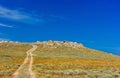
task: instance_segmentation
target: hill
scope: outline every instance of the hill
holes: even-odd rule
[[[27,44],[22,43],[10,42],[5,41],[4,43],[3,40],[0,44],[0,78],[10,78],[11,75],[12,77],[12,75],[23,62],[26,56],[26,52],[30,47],[31,49],[31,46]]]
[[[100,60],[107,60],[120,61],[120,57],[116,55],[109,54],[105,52],[100,51],[91,49],[86,47],[82,44],[81,43],[79,44],[75,42],[71,42],[63,41],[59,42],[61,41],[50,41],[46,42],[40,42],[34,43],[38,45],[38,48],[35,53],[38,53],[36,54],[40,56],[38,57],[45,57],[49,58],[47,57],[54,58],[78,58],[85,59]]]
[[[39,47],[37,49],[34,53],[34,60],[35,58],[34,66],[34,70],[38,73],[38,77],[36,78],[40,78],[44,77],[47,78],[47,75],[50,78],[120,78],[120,74],[117,72],[120,72],[119,70],[120,66],[120,56],[116,56],[116,55],[109,54],[105,52],[100,51],[91,49],[86,47],[82,44],[81,43],[79,44],[75,42],[61,41],[53,41],[49,40],[51,41],[41,42],[37,42],[33,44],[35,44]],[[115,71],[114,73],[112,72]]]
[[[35,72],[36,76],[36,78],[120,78],[120,56],[109,54],[105,52],[100,51],[91,49],[86,47],[82,44],[81,43],[79,44],[75,42],[61,41],[51,41],[51,40],[49,41],[29,43],[11,42],[6,42],[8,41],[2,42],[0,42],[0,78],[11,78],[13,74],[22,64],[26,56],[26,51],[27,51],[32,48],[31,44],[37,45],[37,49],[33,52],[33,56],[34,60],[33,65],[33,71]],[[22,69],[21,72],[24,72]],[[23,76],[24,78],[24,75]]]

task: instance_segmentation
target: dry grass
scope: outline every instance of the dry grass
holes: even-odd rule
[[[51,58],[78,58],[79,60],[79,58],[83,59],[87,59],[100,60],[107,60],[120,61],[120,57],[115,55],[108,54],[108,53],[95,50],[94,50],[87,48],[84,47],[83,49],[82,47],[78,49],[71,47],[63,46],[65,45],[58,47],[54,48],[54,46],[50,47],[52,46],[48,46],[41,44],[37,46],[39,47],[38,48],[34,53],[36,57]]]
[[[78,59],[62,58],[35,58],[34,66],[34,70],[37,74],[39,76],[36,78],[77,78],[75,77],[80,78],[104,78],[103,76],[107,75],[106,77],[111,74],[110,78],[114,78],[113,76],[114,76],[115,74],[119,76],[115,78],[117,78],[119,78],[120,70],[119,71],[120,67],[120,62],[111,61],[95,60],[88,60]],[[98,75],[98,74],[100,74],[100,76],[98,77],[94,77]],[[111,71],[115,71],[114,73]],[[50,77],[47,77],[48,76]]]
[[[29,48],[30,50],[31,46],[25,44],[15,43],[0,43],[0,78],[10,78],[10,77],[15,71],[22,63],[23,62],[26,55],[25,51],[26,52]]]
[[[84,47],[80,48],[75,48],[71,47],[63,46],[56,47],[56,45],[52,46],[47,46],[39,43],[38,48],[34,53],[33,51],[34,56],[34,60],[33,69],[36,73],[37,77],[35,78],[120,78],[120,57],[102,52],[90,49]],[[0,78],[10,78],[11,76],[15,71],[23,62],[26,55],[26,53],[24,53],[32,47],[28,44],[14,43],[0,43]]]
[[[53,46],[47,46],[43,44],[39,44],[38,47],[38,48],[34,53],[34,71],[36,72],[37,76],[37,78],[120,78],[120,57],[118,56],[113,55],[98,51],[83,47],[77,49],[72,47],[62,46],[56,47],[55,45]]]

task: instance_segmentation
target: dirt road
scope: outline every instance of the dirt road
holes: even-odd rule
[[[36,45],[32,45],[33,47],[25,53],[27,54],[27,55],[22,65],[17,69],[15,73],[14,73],[12,78],[36,78],[36,77],[33,71],[32,70],[33,58],[33,54],[31,53],[37,49],[37,46]]]

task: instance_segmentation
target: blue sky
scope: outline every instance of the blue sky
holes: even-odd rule
[[[39,41],[54,40],[65,40],[79,42],[83,43],[86,46],[90,48],[96,49],[108,52],[115,54],[120,55],[120,4],[119,6],[120,2],[119,0],[0,0],[0,40],[9,40],[27,42],[31,42],[39,40]]]

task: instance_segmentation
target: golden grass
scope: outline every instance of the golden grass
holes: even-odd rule
[[[10,78],[11,76],[18,68],[23,62],[25,57],[26,57],[26,51],[32,47],[30,46],[25,44],[13,43],[0,43],[0,78]]]
[[[78,59],[64,58],[35,58],[34,63],[35,64],[45,64],[50,65],[61,66],[59,65],[63,64],[63,67],[56,67],[56,69],[64,69],[65,66],[67,69],[67,65],[71,65],[72,66],[68,66],[68,70],[69,68],[72,69],[79,67],[83,67],[82,66],[86,68],[94,68],[109,67],[113,67],[120,68],[120,62],[118,61],[114,61],[100,60],[90,60]]]
[[[94,50],[87,48],[84,47],[76,49],[77,48],[62,46],[57,47],[53,46],[49,46],[42,44],[38,44],[38,49],[33,53],[34,55],[34,62],[33,66],[35,73],[36,71],[37,78],[120,78],[119,72],[120,66],[120,57],[115,55],[108,54],[104,52],[99,52],[101,51]],[[113,72],[114,70],[114,74]]]
[[[34,57],[33,70],[33,72],[34,70],[37,76],[36,78],[120,78],[120,57],[118,56],[112,55],[102,52],[86,48],[75,49],[75,48],[63,46],[55,48],[53,48],[41,45],[38,45],[38,49],[34,52],[33,53]],[[30,49],[32,47],[28,44],[10,43],[0,43],[0,78],[10,78],[11,76],[18,68],[23,62],[26,56],[26,51]]]
[[[94,69],[99,72],[100,72],[102,68],[104,72],[105,71],[109,70],[110,73],[113,70],[110,70],[111,68],[116,69],[120,69],[120,62],[118,61],[109,61],[105,60],[107,61],[103,60],[90,60],[78,59],[62,58],[35,58],[34,65],[33,63],[34,67],[34,70],[37,74],[38,77],[36,78],[48,78],[47,76],[49,76],[49,78],[72,78],[78,77],[83,78],[87,78],[86,76],[89,76],[87,75],[88,73],[89,72],[85,72],[83,71],[88,71],[88,70],[92,72],[93,72],[92,70]],[[92,78],[94,78],[94,77],[90,77]],[[102,75],[104,75],[103,73]],[[87,77],[89,78],[91,78],[89,77]],[[101,76],[100,78],[102,78]]]
[[[43,44],[39,44],[37,49],[34,53],[34,54],[36,57],[51,58],[71,58],[75,59],[73,58],[81,59],[79,58],[83,59],[87,59],[90,60],[88,59],[97,60],[107,60],[120,61],[120,57],[115,55],[109,54],[108,53],[95,50],[87,48],[86,47],[82,48],[82,47],[78,49],[72,47],[68,47],[63,45],[64,46],[56,47],[57,48],[47,46]]]

